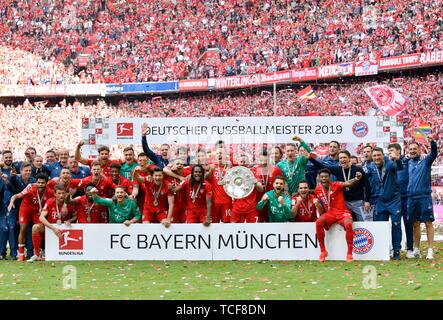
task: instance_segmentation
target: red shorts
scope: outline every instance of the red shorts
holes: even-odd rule
[[[39,219],[39,214],[35,212],[33,212],[26,210],[21,210],[20,208],[19,213],[19,224],[29,224],[29,221],[32,219],[33,224],[36,224],[41,223]]]
[[[232,211],[231,219],[231,223],[245,223],[243,222],[252,223],[256,223],[259,221],[258,212],[257,210],[253,210],[253,211],[246,212],[242,212]]]
[[[331,210],[329,211],[328,211],[322,215],[321,215],[319,219],[323,219],[327,222],[326,223],[325,229],[328,230],[333,224],[337,223],[343,226],[344,226],[344,220],[347,219],[351,219],[352,222],[352,216],[350,212],[346,211]]]
[[[220,221],[224,223],[229,223],[231,219],[231,215],[232,205],[231,203],[227,204],[213,204],[212,209],[212,223],[219,223]]]
[[[176,209],[174,208],[171,219],[172,224],[173,223],[186,223],[186,210],[183,208]]]
[[[153,210],[152,208],[146,207],[145,206],[142,217],[142,222],[159,223],[161,223],[162,220],[167,218],[167,213],[166,211],[161,209],[157,209]]]
[[[207,220],[206,219],[207,215],[207,211],[206,210],[202,211],[189,211],[189,209],[186,213],[186,223],[202,223]]]

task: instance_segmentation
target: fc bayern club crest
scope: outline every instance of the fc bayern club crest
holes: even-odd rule
[[[353,134],[358,137],[363,137],[367,135],[368,131],[368,125],[364,122],[360,121],[358,122],[357,122],[353,125],[352,130]]]
[[[372,248],[374,243],[374,238],[370,231],[364,228],[357,228],[352,231],[354,231],[353,248],[353,253],[358,254],[365,254],[369,252]]]

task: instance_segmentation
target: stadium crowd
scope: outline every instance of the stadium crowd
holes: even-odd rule
[[[273,116],[273,100],[272,92],[264,90],[259,91],[239,90],[234,92],[218,93],[210,93],[202,95],[183,95],[155,97],[144,97],[138,100],[129,100],[124,98],[117,100],[76,101],[69,103],[63,100],[54,105],[44,101],[30,102],[26,100],[22,105],[0,104],[0,116],[2,120],[0,150],[10,149],[17,159],[25,160],[24,151],[31,145],[37,146],[39,154],[51,149],[67,149],[73,152],[73,147],[81,138],[81,119],[95,117],[128,118],[223,116]],[[313,86],[317,98],[300,100],[296,95],[300,88],[280,89],[277,93],[277,116],[301,116],[324,115],[330,116],[347,115],[368,115],[379,114],[362,88],[372,85],[366,82],[349,82]],[[408,108],[400,114],[405,124],[404,136],[406,142],[411,141],[411,121],[417,118],[443,133],[443,73],[439,72],[420,76],[405,76],[392,79],[378,80],[379,84],[385,83],[394,88],[409,98]],[[118,158],[123,157],[123,146],[111,146],[111,153]],[[443,159],[440,155],[434,165],[443,165]],[[135,145],[136,150],[141,152],[141,145]],[[443,141],[438,141],[440,148]]]
[[[98,1],[84,0],[51,1],[47,0],[0,0],[0,53],[2,57],[0,68],[0,84],[109,83],[174,80],[248,74],[370,59],[443,49],[443,6],[441,1],[391,0],[346,1],[342,0],[293,1],[281,0],[266,2],[251,0],[247,1],[223,0],[126,1],[123,6],[119,0]],[[208,49],[217,49],[216,56],[204,55]]]

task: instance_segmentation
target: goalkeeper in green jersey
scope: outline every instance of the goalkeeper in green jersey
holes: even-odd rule
[[[109,223],[122,223],[128,226],[131,224],[139,222],[141,219],[141,213],[138,207],[136,202],[128,198],[125,188],[119,185],[115,190],[115,199],[110,199],[102,198],[97,195],[98,191],[95,187],[90,192],[93,196],[93,201],[99,205],[106,206],[109,208],[110,217],[109,218]]]
[[[263,209],[268,202],[268,210],[269,222],[289,222],[291,218],[291,201],[290,197],[285,194],[284,189],[285,183],[285,179],[281,176],[277,176],[274,181],[273,185],[274,189],[265,193],[262,198],[258,203],[256,207],[259,210]]]
[[[300,137],[296,136],[292,139],[299,142],[300,146],[298,147],[293,143],[286,144],[285,151],[286,160],[281,160],[277,165],[280,169],[284,175],[285,179],[287,183],[285,187],[286,191],[288,192],[290,197],[296,194],[298,190],[298,185],[300,181],[305,179],[305,172],[306,166],[308,161],[307,156],[312,150],[308,146]]]

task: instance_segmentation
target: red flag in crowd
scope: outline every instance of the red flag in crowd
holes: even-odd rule
[[[401,113],[405,109],[407,104],[407,100],[402,94],[386,85],[379,85],[366,88],[364,90],[382,113],[387,116],[395,116]]]

